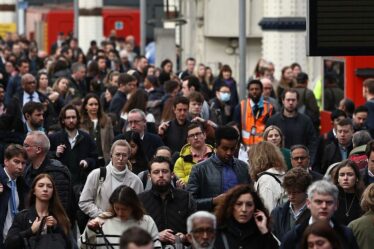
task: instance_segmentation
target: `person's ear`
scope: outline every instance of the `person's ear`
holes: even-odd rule
[[[189,243],[192,243],[192,236],[189,232],[186,236]]]

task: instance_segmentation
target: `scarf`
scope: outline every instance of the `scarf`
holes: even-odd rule
[[[128,167],[126,165],[126,167],[123,171],[119,171],[115,166],[114,167],[111,160],[108,165],[109,170],[112,177],[116,179],[117,181],[122,182],[125,176],[128,171]]]

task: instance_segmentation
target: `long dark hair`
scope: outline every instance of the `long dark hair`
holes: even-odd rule
[[[361,175],[356,163],[354,161],[347,159],[339,163],[337,167],[336,168],[334,178],[334,184],[338,187],[339,191],[340,194],[344,193],[344,190],[340,186],[338,182],[339,175],[339,171],[344,167],[349,167],[353,170],[356,177],[356,182],[354,187],[355,189],[355,194],[358,199],[359,200],[360,200],[362,193],[364,189],[364,184],[361,179]]]
[[[138,220],[142,219],[145,214],[145,211],[142,204],[139,199],[136,193],[132,188],[125,185],[121,185],[114,190],[109,199],[109,203],[111,204],[111,209],[110,211],[116,216],[115,212],[114,211],[114,204],[116,203],[124,205],[127,207],[131,208],[132,212],[131,216],[136,220]]]
[[[34,193],[37,182],[42,179],[45,178],[49,179],[51,182],[53,187],[53,191],[51,199],[49,200],[48,209],[49,211],[57,221],[59,225],[60,226],[61,226],[66,236],[68,234],[70,230],[70,222],[68,217],[62,205],[56,189],[55,183],[53,179],[50,175],[46,174],[40,174],[35,177],[35,178],[32,183],[31,190],[29,196],[29,203],[30,207],[35,205],[36,201],[36,197]]]
[[[268,211],[265,207],[262,201],[256,192],[251,185],[245,184],[240,184],[228,190],[224,199],[222,199],[215,209],[215,214],[217,218],[217,222],[219,226],[226,224],[231,218],[232,220],[234,206],[237,200],[241,195],[249,193],[252,197],[255,205],[255,210],[259,210],[263,212],[267,218],[267,226],[270,230],[270,220]]]
[[[81,124],[87,125],[91,128],[89,125],[93,126],[92,125],[92,123],[89,117],[88,113],[86,109],[86,106],[89,100],[89,99],[94,98],[98,103],[98,112],[97,114],[98,122],[102,128],[105,126],[108,120],[108,117],[104,112],[102,108],[102,105],[99,98],[96,94],[92,93],[88,93],[84,98],[81,110]]]

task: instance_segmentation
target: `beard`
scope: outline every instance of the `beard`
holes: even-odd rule
[[[212,241],[204,243],[206,245],[201,246],[195,239],[192,235],[192,242],[191,240],[192,248],[197,249],[213,249],[214,244],[215,240],[214,238]]]
[[[155,183],[153,183],[152,186],[153,189],[160,193],[164,193],[168,191],[170,189],[171,185],[171,183],[170,183],[163,185],[159,185]]]

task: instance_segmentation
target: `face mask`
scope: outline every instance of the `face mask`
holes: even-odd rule
[[[231,94],[229,93],[222,93],[218,94],[220,95],[220,100],[224,102],[228,102],[230,100]]]

